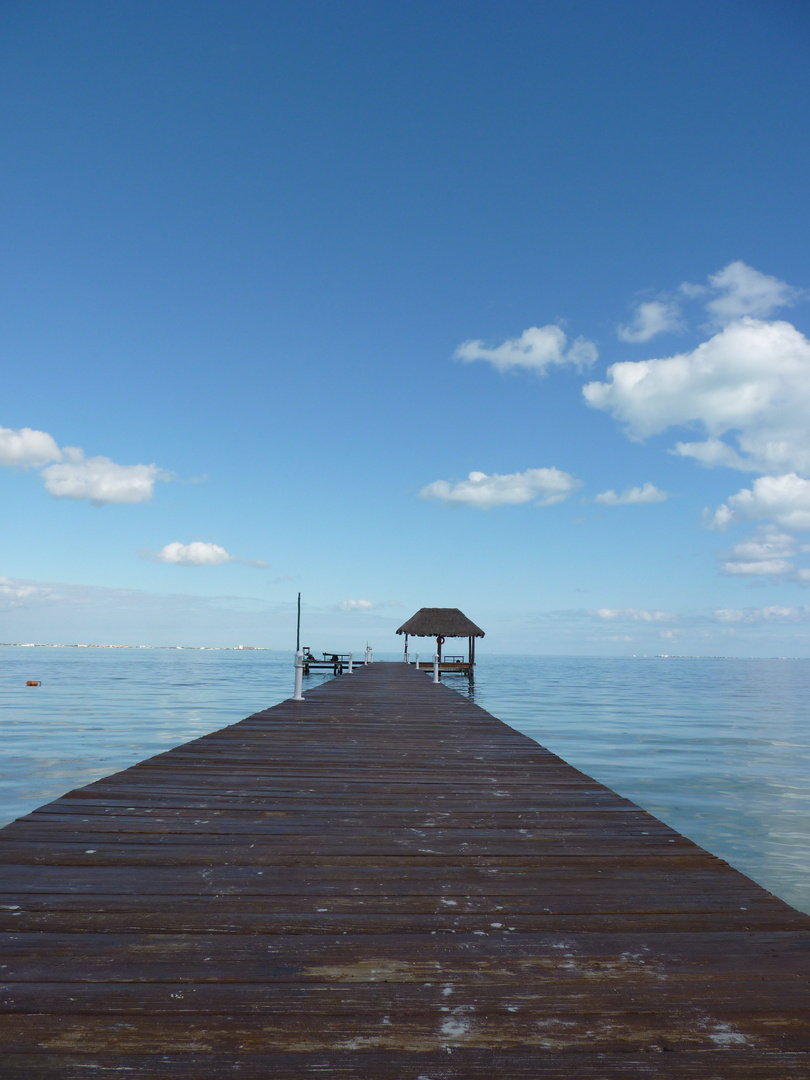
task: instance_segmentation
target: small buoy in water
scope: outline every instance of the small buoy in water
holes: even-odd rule
[[[41,681],[35,680],[27,680],[26,685],[27,686],[39,686],[41,685]]]

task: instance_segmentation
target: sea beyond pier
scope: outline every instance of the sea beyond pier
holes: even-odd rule
[[[401,663],[372,664],[223,729],[70,793],[0,831],[4,958],[1,1027],[5,1078],[114,1076],[220,1078],[320,1076],[447,1080],[542,1077],[615,1080],[642,1077],[784,1080],[808,1076],[810,919],[643,811],[488,714],[465,697]]]

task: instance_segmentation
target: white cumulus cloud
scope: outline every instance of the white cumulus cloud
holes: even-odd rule
[[[624,425],[629,437],[640,440],[676,425],[701,424],[709,438],[701,443],[677,443],[674,453],[693,457],[707,465],[724,465],[764,472],[810,471],[810,342],[798,329],[784,321],[767,323],[746,316],[728,326],[692,351],[666,358],[615,363],[607,370],[608,382],[590,381],[582,390],[588,404],[611,414]],[[737,448],[720,438],[725,434],[737,439]]]
[[[466,480],[453,484],[444,480],[434,481],[419,492],[419,498],[437,500],[449,503],[458,503],[482,509],[503,505],[514,505],[534,501],[539,505],[550,505],[562,501],[581,485],[581,481],[554,467],[529,469],[522,473],[501,475],[496,473],[490,475],[477,471],[471,472]]]
[[[617,329],[618,338],[629,343],[643,343],[662,333],[681,328],[680,309],[673,301],[652,300],[639,303],[636,307],[632,321],[626,325],[620,325]]]
[[[0,427],[0,466],[39,467],[61,459],[62,454],[57,444],[51,435],[45,432],[29,428],[11,429]]]
[[[743,489],[731,497],[714,512],[708,523],[710,527],[721,530],[739,522],[771,521],[784,528],[802,531],[810,529],[810,482],[793,472],[785,475],[757,477],[750,489]]]
[[[67,446],[62,453],[64,460],[46,467],[41,473],[47,491],[57,498],[86,499],[99,506],[108,503],[130,504],[146,501],[152,497],[155,483],[157,479],[168,479],[168,475],[154,464],[125,466],[117,464],[106,457],[100,456],[85,458],[81,449]]]
[[[34,467],[39,469],[46,490],[55,497],[90,501],[98,506],[108,503],[140,503],[152,497],[156,480],[170,480],[172,475],[154,465],[119,465],[105,456],[86,458],[79,447],[59,447],[53,437],[46,432],[29,428],[11,429],[0,427],[0,466]]]
[[[188,544],[176,541],[167,544],[154,556],[157,561],[172,564],[186,566],[195,566],[216,565],[235,560],[223,547],[214,543],[199,541],[194,541]]]
[[[579,369],[592,364],[598,357],[596,346],[591,342],[581,337],[576,338],[567,349],[568,338],[558,325],[547,325],[542,327],[530,327],[518,338],[509,339],[495,348],[487,348],[482,340],[472,340],[459,345],[454,354],[454,358],[466,362],[481,360],[489,361],[500,373],[515,368],[526,368],[542,374],[551,365],[571,364]]]
[[[596,495],[594,501],[601,504],[615,506],[622,505],[645,504],[662,502],[669,498],[669,493],[661,490],[650,482],[646,482],[642,487],[632,487],[618,494],[611,489]]]

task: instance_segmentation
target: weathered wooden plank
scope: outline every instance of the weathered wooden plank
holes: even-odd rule
[[[491,1080],[494,1076],[517,1080],[649,1080],[657,1075],[672,1080],[808,1080],[807,1054],[752,1049],[666,1052],[669,1048],[663,1044],[642,1053],[556,1053],[552,1051],[508,1052],[478,1048],[474,1050],[452,1049],[438,1053],[406,1053],[342,1050],[322,1053],[248,1053],[224,1054],[209,1051],[153,1055],[129,1054],[127,1068],[140,1080],[223,1080],[228,1077],[244,1080],[297,1080],[313,1077],[347,1080]],[[52,1054],[7,1055],[4,1061],[4,1080],[86,1080],[89,1068],[96,1080],[121,1080],[121,1055]]]
[[[224,995],[220,983],[148,982],[33,982],[0,984],[0,1005],[7,1014],[159,1014],[164,1013],[235,1016],[310,1010],[344,1014],[445,1013],[451,998],[452,1006],[495,1013],[538,1012],[553,1014],[620,1012],[648,1012],[649,976],[630,977],[622,972],[595,978],[593,971],[578,978],[534,980],[526,984],[511,978],[421,982],[347,982],[339,985],[289,982],[230,982]],[[707,982],[700,974],[664,981],[656,989],[656,1009],[683,1008],[687,993],[694,1009],[710,1005],[743,1012],[762,1007],[798,1012],[795,980],[774,979],[763,982],[755,1005],[751,1000],[747,980],[732,976]]]
[[[151,896],[133,904],[123,897],[69,898],[45,895],[33,902],[19,896],[20,904],[0,908],[0,931],[42,931],[66,933],[105,932],[125,933],[164,932],[270,933],[280,935],[319,934],[473,933],[491,928],[491,921],[503,917],[500,909],[458,914],[445,907],[439,912],[425,912],[426,902],[418,898],[396,903],[397,911],[392,914],[390,904],[354,905],[332,903],[328,912],[315,910],[296,912],[285,910],[272,913],[262,901],[228,905],[196,898],[172,898],[171,905]],[[519,933],[578,933],[619,932],[653,934],[668,930],[696,934],[733,930],[767,932],[806,928],[804,917],[799,913],[791,924],[778,908],[751,918],[749,913],[724,910],[712,912],[558,912],[536,911],[528,914],[509,911],[508,926]]]
[[[642,975],[647,981],[698,973],[705,979],[748,973],[753,977],[783,973],[787,963],[796,987],[796,999],[810,1005],[810,935],[803,931],[789,936],[782,933],[642,934],[625,933],[523,934],[501,930],[491,932],[416,934],[301,934],[280,938],[274,935],[226,933],[156,934],[85,933],[81,939],[81,955],[76,954],[77,941],[59,933],[7,934],[2,941],[4,983],[31,978],[30,972],[46,966],[63,973],[72,969],[91,980],[100,972],[111,981],[170,978],[177,965],[176,979],[210,981],[226,977],[238,981],[324,981],[406,982],[456,977],[472,971],[485,978],[544,977],[562,982],[583,975],[604,977]]]
[[[451,861],[454,868],[546,869],[555,874],[580,870],[589,874],[635,868],[647,877],[683,873],[686,869],[703,870],[716,865],[708,855],[697,854],[685,844],[678,851],[642,837],[635,842],[596,837],[586,842],[560,837],[508,840],[484,839],[479,846],[474,837],[350,837],[325,842],[316,835],[300,837],[249,836],[252,866],[376,867],[383,856],[390,867],[414,869]],[[244,851],[244,841],[235,844],[233,836],[203,835],[203,843],[177,842],[157,829],[154,836],[114,843],[107,837],[86,836],[71,843],[34,840],[29,844],[0,846],[0,865],[98,866],[127,865],[231,865]]]
[[[306,1052],[359,1048],[426,1053],[457,1047],[553,1050],[558,1053],[587,1051],[595,1044],[605,1053],[650,1051],[665,1045],[675,1052],[688,1049],[716,1050],[729,1045],[794,1052],[806,1049],[806,1016],[783,1007],[775,1012],[765,1007],[747,1013],[712,1004],[710,1014],[682,1003],[681,1007],[632,1012],[575,1010],[558,1014],[548,1012],[527,1022],[521,1015],[446,1006],[447,1012],[428,1014],[319,1011],[317,1025],[310,1014],[289,1010],[284,1016],[266,1010],[261,1016],[163,1013],[150,1016],[130,1012],[124,1024],[119,1015],[66,1015],[55,1025],[53,1016],[36,1014],[0,1016],[0,1042],[9,1054],[72,1050],[86,1053],[165,1053],[207,1050],[214,1052]]]

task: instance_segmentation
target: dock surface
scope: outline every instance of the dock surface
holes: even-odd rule
[[[674,831],[450,689],[405,665],[377,663],[307,691],[304,703],[291,700],[70,793],[0,831],[0,1040],[3,1080],[118,1078],[409,1080],[809,1080],[810,920]]]

